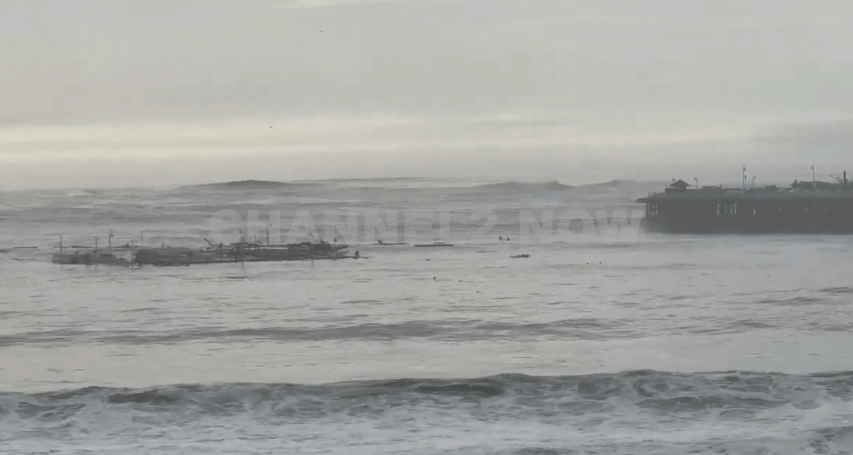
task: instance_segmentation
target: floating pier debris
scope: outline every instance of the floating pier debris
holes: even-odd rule
[[[296,244],[274,245],[262,245],[250,242],[244,242],[228,245],[214,245],[208,242],[211,246],[206,249],[176,248],[144,248],[137,251],[134,255],[134,263],[141,265],[170,266],[236,262],[260,262],[335,259],[347,259],[345,252],[350,246],[321,242],[317,243],[305,242]]]
[[[210,247],[204,248],[171,247],[164,245],[160,247],[136,248],[132,242],[114,249],[123,251],[127,258],[114,255],[111,240],[113,236],[110,231],[108,248],[106,252],[98,249],[98,239],[95,238],[95,247],[73,246],[74,253],[68,253],[69,248],[64,247],[62,237],[59,240],[59,252],[52,255],[53,262],[60,264],[94,265],[99,264],[128,266],[139,265],[172,266],[185,266],[193,264],[229,263],[238,262],[285,261],[360,258],[357,251],[355,256],[346,256],[347,245],[321,241],[276,245],[263,245],[256,242],[247,242],[244,236],[243,241],[229,245],[215,244],[205,239]]]
[[[416,247],[453,247],[453,245],[452,244],[448,244],[444,242],[436,242],[432,244],[419,244],[413,245]]]
[[[73,254],[69,254],[53,253],[53,262],[66,265],[76,264],[83,265],[107,265],[130,266],[131,262],[124,258],[118,257],[110,253],[94,251],[82,253],[79,250]]]
[[[222,262],[235,262],[232,260],[228,260],[218,257],[216,253],[199,250],[194,250],[190,248],[149,248],[138,250],[133,257],[133,263],[140,265],[144,264],[157,266],[198,264]]]
[[[75,253],[65,253],[62,242],[62,237],[60,237],[59,253],[53,253],[52,258],[53,263],[68,265],[78,264],[81,265],[106,265],[129,266],[133,263],[125,258],[117,256],[113,254],[111,245],[112,231],[110,231],[109,237],[108,252],[99,251],[97,245],[97,238],[95,238],[95,245],[94,249],[83,247],[75,247]],[[81,250],[86,250],[82,254]]]

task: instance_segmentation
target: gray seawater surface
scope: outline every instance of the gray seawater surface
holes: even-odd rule
[[[14,250],[0,255],[0,453],[393,453],[464,454],[651,453],[844,453],[853,449],[853,370],[850,260],[853,242],[844,236],[692,236],[642,235],[635,241],[580,241],[545,245],[497,241],[497,235],[516,235],[512,213],[520,209],[634,209],[633,199],[661,186],[622,182],[585,186],[507,184],[449,187],[433,182],[395,181],[275,185],[228,185],[148,190],[7,193],[0,196],[0,246],[39,245],[39,250]],[[231,264],[170,268],[125,269],[53,265],[48,258],[58,234],[82,244],[112,228],[119,244],[147,229],[150,242],[200,246],[211,213],[224,207],[238,210],[375,208],[458,211],[462,221],[477,207],[495,208],[501,219],[491,236],[445,249],[356,246],[366,260]],[[529,259],[509,258],[524,252]]]

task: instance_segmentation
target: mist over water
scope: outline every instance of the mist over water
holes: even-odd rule
[[[853,449],[853,406],[851,286],[847,267],[853,243],[844,236],[708,236],[644,234],[619,240],[586,235],[554,243],[520,242],[518,212],[643,210],[634,201],[668,182],[479,181],[447,179],[399,178],[280,182],[245,181],[151,189],[61,190],[0,193],[0,317],[0,453],[230,453],[610,454],[767,453],[841,454]],[[458,240],[453,248],[428,249],[355,244],[363,260],[199,265],[188,267],[134,269],[53,265],[49,261],[61,233],[64,245],[105,245],[107,232],[114,231],[113,246],[144,238],[145,244],[204,247],[212,214],[224,209],[292,214],[304,209],[321,220],[325,211],[449,211]],[[484,222],[470,217],[478,209],[492,210],[498,218],[492,231],[471,238]],[[432,232],[420,232],[411,243],[432,241]]]

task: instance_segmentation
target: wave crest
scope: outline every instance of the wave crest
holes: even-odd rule
[[[45,409],[102,403],[109,405],[185,407],[215,405],[219,406],[238,405],[235,412],[257,407],[262,403],[282,404],[308,400],[324,403],[329,411],[346,401],[348,408],[357,404],[378,407],[395,404],[420,403],[461,399],[472,400],[504,399],[535,413],[540,402],[550,400],[562,403],[566,409],[589,402],[605,402],[616,399],[641,409],[651,409],[664,412],[706,412],[711,410],[762,409],[832,397],[847,400],[853,398],[853,372],[825,373],[805,376],[737,371],[713,373],[680,374],[644,370],[619,373],[553,377],[510,374],[468,379],[408,379],[355,381],[317,385],[232,383],[208,385],[172,385],[139,389],[124,389],[97,387],[34,394],[0,393],[0,409],[19,410],[22,405]]]
[[[175,449],[167,453],[186,453],[186,442],[191,438],[199,452],[217,453],[223,441],[251,444],[254,449],[284,450],[289,453],[328,452],[330,443],[341,449],[337,453],[372,453],[392,446],[395,453],[419,452],[425,442],[441,439],[450,445],[442,453],[499,453],[504,454],[567,453],[567,449],[623,455],[639,453],[683,454],[742,453],[839,453],[853,442],[850,424],[831,418],[832,414],[850,415],[849,399],[853,398],[853,372],[827,373],[806,376],[738,371],[684,374],[644,370],[610,374],[544,377],[510,374],[468,379],[410,379],[355,381],[319,385],[234,383],[207,385],[174,385],[136,389],[97,387],[34,394],[0,393],[0,421],[11,443],[19,448],[39,446],[44,441],[66,441],[72,434],[101,442],[118,434],[157,435],[157,440]],[[246,433],[265,435],[253,441],[243,439]],[[373,437],[365,448],[361,435],[368,433]]]

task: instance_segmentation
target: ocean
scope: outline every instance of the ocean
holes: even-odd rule
[[[853,243],[847,236],[648,234],[627,228],[616,232],[561,229],[558,236],[524,234],[521,213],[587,213],[643,210],[634,201],[668,182],[611,181],[594,184],[417,179],[303,181],[299,182],[245,182],[139,189],[56,190],[0,193],[0,354],[0,454],[481,454],[522,455],[591,454],[853,454],[853,279],[849,274]],[[51,264],[61,234],[65,248],[90,245],[124,244],[205,247],[217,212],[234,210],[246,221],[255,210],[263,222],[274,209],[281,212],[283,241],[296,213],[309,214],[321,236],[325,212],[387,215],[412,211],[448,220],[439,240],[436,229],[414,230],[396,239],[409,245],[377,246],[363,228],[351,243],[362,259],[127,268]],[[412,248],[447,238],[453,248]]]

